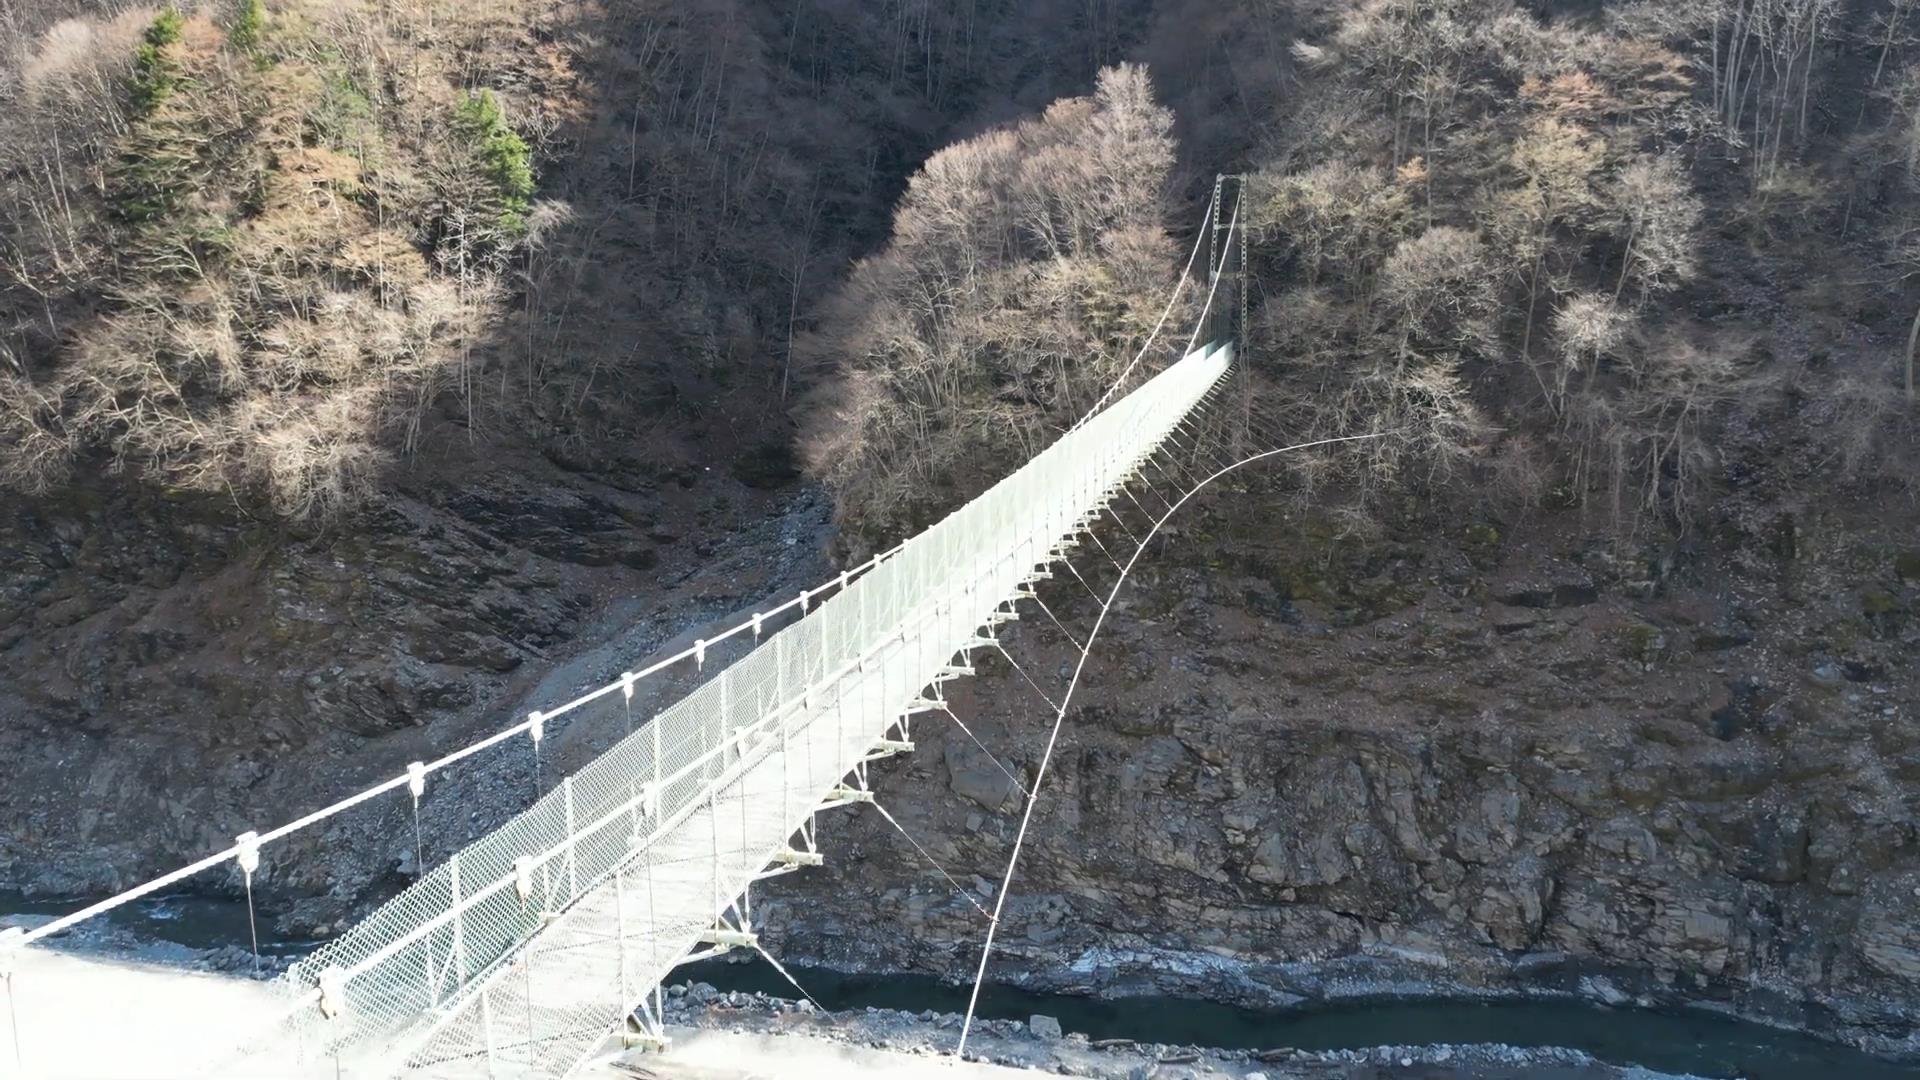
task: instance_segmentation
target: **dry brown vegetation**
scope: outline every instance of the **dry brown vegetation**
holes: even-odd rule
[[[1776,408],[1785,372],[1762,329],[1742,320],[1703,319],[1689,311],[1779,263],[1739,260],[1786,253],[1756,251],[1833,206],[1839,192],[1808,164],[1834,148],[1810,102],[1854,75],[1821,58],[1844,28],[1827,0],[1731,0],[1699,5],[1613,4],[1603,20],[1546,17],[1517,5],[1449,0],[1371,0],[1340,6],[1292,51],[1306,73],[1304,102],[1275,126],[1248,192],[1269,294],[1255,337],[1267,395],[1300,437],[1385,429],[1393,438],[1304,466],[1309,498],[1333,483],[1378,510],[1399,493],[1593,505],[1622,528],[1659,522],[1685,529],[1721,473],[1716,433],[1729,416]],[[1849,419],[1828,429],[1854,478],[1899,478],[1913,423],[1890,407],[1894,384],[1882,367],[1804,390],[1850,397]],[[1911,4],[1880,11],[1879,44],[1898,56]],[[1893,221],[1912,200],[1894,196],[1854,214]],[[1903,131],[1897,103],[1885,128],[1863,114],[1863,138]],[[1811,260],[1831,273],[1858,273],[1859,258]]]
[[[1920,329],[1920,235],[1910,226],[1920,188],[1915,8],[1909,0],[1720,0],[1699,4],[1524,4],[1478,0],[1356,0],[1319,6],[1268,0],[1229,7],[1248,19],[1204,57],[1174,53],[1157,74],[1166,86],[1211,81],[1224,66],[1246,91],[1210,107],[1234,114],[1249,147],[1244,209],[1254,242],[1250,352],[1263,408],[1293,439],[1386,430],[1390,439],[1297,460],[1298,496],[1356,510],[1356,520],[1455,503],[1582,506],[1621,529],[1689,528],[1727,471],[1726,426],[1794,411],[1826,446],[1832,482],[1909,484],[1917,422],[1909,386]],[[1068,406],[1060,385],[1099,386],[1111,352],[1061,333],[1057,317],[1020,339],[976,311],[1056,311],[1053,275],[940,291],[953,267],[976,268],[923,238],[940,221],[989,222],[982,240],[951,224],[943,235],[999,273],[1008,236],[1034,241],[1023,265],[1060,266],[1060,247],[989,193],[1029,182],[1064,200],[1088,183],[1076,169],[1052,166],[1032,179],[994,160],[1035,123],[955,147],[934,158],[900,207],[890,251],[864,265],[829,310],[852,332],[813,339],[818,362],[843,364],[831,408],[812,417],[809,460],[838,491],[847,521],[898,532],[904,505],[944,506],[979,483],[956,473],[1006,462]],[[1885,304],[1905,309],[1894,363],[1852,349],[1793,354],[1773,339],[1814,326],[1880,324]],[[1202,119],[1204,165],[1234,171],[1210,116]],[[1860,289],[1844,311],[1831,310],[1834,290]],[[1821,292],[1821,277],[1854,282]]]
[[[247,1],[187,1],[186,34],[158,51],[181,70],[149,109],[134,55],[161,9],[76,0],[5,0],[0,84],[0,423],[6,484],[39,492],[115,467],[137,483],[219,488],[294,515],[328,510],[378,489],[379,465],[449,427],[475,440],[531,437],[556,458],[611,469],[646,468],[627,449],[669,433],[712,452],[784,457],[783,397],[795,333],[806,328],[816,297],[881,226],[898,182],[957,116],[1018,114],[1059,80],[1082,86],[1127,21],[1106,5],[1024,3],[807,5],[795,9],[743,0],[555,4],[540,0],[267,0],[245,43],[235,41]],[[526,142],[540,179],[532,200],[502,189],[501,133]],[[484,132],[463,118],[475,92],[496,104],[504,123]],[[717,422],[757,415],[759,431]]]
[[[426,49],[395,55],[409,41],[450,41],[484,30],[475,20],[422,4],[412,26],[348,5],[286,5],[271,13],[255,2],[184,11],[156,6],[56,21],[26,38],[9,65],[0,149],[9,165],[0,199],[7,273],[0,414],[11,452],[0,456],[0,479],[32,493],[60,485],[73,468],[103,464],[183,488],[229,489],[293,517],[333,513],[365,496],[384,460],[443,391],[470,388],[473,347],[500,315],[505,257],[524,231],[490,157],[503,135],[472,116],[492,99],[462,91],[456,53],[429,64]]]
[[[654,427],[709,433],[731,419],[749,430],[723,436],[758,442],[766,457],[784,457],[790,441],[786,413],[812,386],[799,343],[829,318],[825,298],[846,275],[850,263],[879,244],[903,181],[959,127],[1036,114],[1054,99],[1084,90],[1148,4],[1081,0],[766,4],[747,0],[653,1],[603,7],[571,23],[582,65],[600,90],[587,123],[567,133],[542,183],[577,209],[576,218],[527,261],[523,328],[533,384],[548,386],[537,425],[585,456]]]
[[[808,408],[803,450],[809,466],[860,511],[848,519],[879,532],[897,531],[932,509],[947,507],[1039,449],[1099,396],[1153,329],[1170,283],[1174,252],[1163,226],[1173,152],[1170,112],[1156,103],[1145,69],[1125,65],[1102,71],[1094,96],[1056,101],[1040,118],[982,135],[939,151],[913,179],[895,214],[892,245],[863,262],[821,314],[822,329],[802,341],[799,354],[809,371],[836,371]]]
[[[711,452],[783,459],[795,342],[812,324],[819,296],[882,230],[898,183],[956,121],[1024,115],[1090,78],[1137,30],[1144,4],[990,0],[784,5],[728,0],[553,4],[540,0],[188,0],[184,37],[157,50],[177,71],[150,102],[135,56],[162,8],[93,0],[5,0],[6,55],[0,58],[0,344],[6,383],[0,387],[1,473],[10,487],[41,492],[112,466],[141,483],[230,489],[242,505],[269,501],[288,514],[327,512],[375,489],[380,466],[449,422],[475,439],[531,437],[558,460],[610,469],[645,468],[625,449],[673,432]],[[502,197],[497,139],[461,121],[471,91],[487,92],[540,171],[538,198]]]
[[[1158,310],[1196,201],[1215,171],[1244,172],[1254,249],[1252,360],[1270,412],[1301,436],[1387,427],[1393,440],[1302,463],[1300,491],[1382,513],[1413,495],[1586,505],[1623,526],[1685,525],[1724,471],[1718,434],[1731,419],[1787,409],[1815,424],[1838,477],[1866,484],[1913,475],[1920,268],[1920,54],[1913,0],[1717,0],[1699,4],[1297,0],[763,4],[748,0],[555,5],[528,0],[198,0],[163,44],[147,40],[165,8],[83,0],[6,0],[0,12],[0,483],[38,493],[112,467],[148,483],[221,490],[292,516],[331,513],[378,489],[383,465],[449,424],[475,439],[530,436],[570,466],[628,467],[626,447],[681,431],[726,454],[782,455],[787,408],[803,415],[805,456],[839,493],[846,523],[869,538],[909,527],[1040,444],[1094,395]],[[1766,303],[1899,339],[1874,363],[1850,349],[1781,350],[1765,318],[1735,316]],[[899,181],[920,166],[879,253]],[[1095,68],[1133,57],[1153,66],[1118,70],[1093,88]]]

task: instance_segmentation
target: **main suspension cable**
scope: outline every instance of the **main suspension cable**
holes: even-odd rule
[[[1130,557],[1103,603],[1074,670],[1065,693],[1056,707],[1053,724],[1032,785],[1033,794],[1028,798],[995,902],[980,960],[972,987],[956,1054],[963,1055],[977,1007],[980,992],[1005,903],[1044,780],[1056,748],[1068,706],[1081,678],[1093,644],[1101,630],[1116,598],[1145,549],[1144,540]],[[1260,452],[1240,460],[1212,474],[1185,494],[1155,521],[1146,538],[1150,540],[1170,518],[1200,491],[1227,474],[1254,463],[1282,454],[1332,444],[1356,442],[1384,437],[1385,431],[1323,439]]]

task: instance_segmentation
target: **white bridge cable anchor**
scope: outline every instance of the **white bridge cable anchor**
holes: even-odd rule
[[[236,845],[239,852],[236,861],[243,874],[248,914],[249,929],[255,972],[259,972],[261,963],[255,913],[251,883],[253,875],[260,865],[260,841],[257,832],[249,831],[236,836]]]

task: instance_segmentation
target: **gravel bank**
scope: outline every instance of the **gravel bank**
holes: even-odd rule
[[[694,1080],[736,1080],[780,1076],[910,1076],[939,1070],[947,1076],[994,1075],[1005,1069],[1114,1080],[1188,1080],[1201,1077],[1258,1080],[1688,1080],[1671,1074],[1612,1066],[1577,1051],[1489,1045],[1380,1046],[1362,1050],[1319,1052],[1280,1047],[1249,1051],[1116,1040],[1091,1041],[1076,1033],[1062,1035],[1047,1016],[1026,1021],[988,1020],[975,1023],[964,1064],[952,1058],[962,1019],[954,1014],[877,1009],[829,1013],[807,1002],[717,990],[701,982],[670,988],[666,1018],[677,1048],[664,1056],[636,1053],[607,1064],[609,1074]],[[952,1069],[961,1064],[1000,1067],[976,1074]]]

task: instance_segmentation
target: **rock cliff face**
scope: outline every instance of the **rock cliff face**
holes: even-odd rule
[[[562,469],[536,454],[496,445],[488,468],[424,461],[378,507],[327,530],[301,534],[245,517],[224,499],[165,499],[106,485],[51,500],[21,500],[0,527],[0,761],[0,885],[49,896],[89,895],[126,887],[396,774],[609,678],[681,631],[746,604],[793,575],[816,578],[825,509],[808,494],[769,495],[694,465],[630,462],[592,474]],[[322,928],[411,877],[416,839],[404,792],[334,822],[354,840],[320,829],[268,854],[258,887],[298,934]],[[534,778],[523,743],[436,778],[421,813],[430,859],[523,807]],[[574,768],[618,731],[557,732],[548,769]],[[239,887],[222,873],[188,883],[201,891]]]
[[[1075,694],[1009,898],[992,977],[1101,993],[1166,989],[1261,1004],[1372,992],[1560,991],[1611,1002],[1708,1000],[1887,1051],[1920,1053],[1913,1021],[1920,997],[1920,626],[1920,567],[1911,532],[1869,508],[1753,514],[1729,509],[1711,535],[1663,555],[1631,558],[1554,517],[1518,524],[1509,539],[1485,523],[1412,543],[1331,543],[1271,524],[1280,514],[1247,495],[1223,494],[1139,570]],[[1053,710],[996,656],[978,682],[954,685],[954,708],[986,749],[938,714],[915,720],[916,753],[881,773],[879,795],[927,857],[876,814],[835,811],[823,833],[827,867],[776,882],[778,902],[757,902],[787,959],[836,966],[970,974],[1019,821],[1020,785],[1031,784]],[[1049,696],[1063,689],[1075,651],[1049,619],[1034,610],[1007,635],[1007,651]],[[1076,637],[1093,621],[1091,595],[1069,576],[1046,584],[1041,596]],[[1102,592],[1115,572],[1096,554],[1081,565]]]
[[[1071,708],[1006,910],[994,977],[1097,993],[1162,990],[1259,1004],[1375,992],[1565,991],[1608,1001],[1714,1001],[1881,1049],[1915,1053],[1920,994],[1920,553],[1902,516],[1837,502],[1762,512],[1737,502],[1690,545],[1633,553],[1569,519],[1469,524],[1404,541],[1336,542],[1252,492],[1210,495],[1143,565],[1104,631]],[[103,495],[28,506],[6,523],[4,756],[16,781],[0,787],[0,881],[66,895],[123,886],[318,804],[603,678],[690,627],[817,576],[824,509],[807,494],[771,497],[692,469],[621,486],[530,462],[502,460],[499,473],[454,482],[426,466],[378,513],[332,533],[267,537],[216,501],[188,504]],[[980,742],[937,715],[916,720],[916,753],[876,770],[881,799],[927,856],[871,811],[834,811],[823,820],[827,866],[780,880],[754,903],[782,958],[854,969],[970,972],[1052,711],[1003,658],[981,656],[982,678],[952,685],[954,708]],[[269,865],[262,889],[287,930],[322,930],[411,876],[412,826],[399,800],[355,824],[354,843],[317,842]],[[508,760],[423,808],[429,851],[462,840],[521,806],[526,763]],[[1005,634],[1009,653],[1049,696],[1062,688],[1076,652],[1049,618],[1033,609]],[[1079,638],[1095,611],[1088,592],[1065,575],[1042,587],[1048,607]],[[585,732],[553,768],[582,761],[609,732]],[[1102,590],[1114,571],[1096,553],[1078,565]]]

